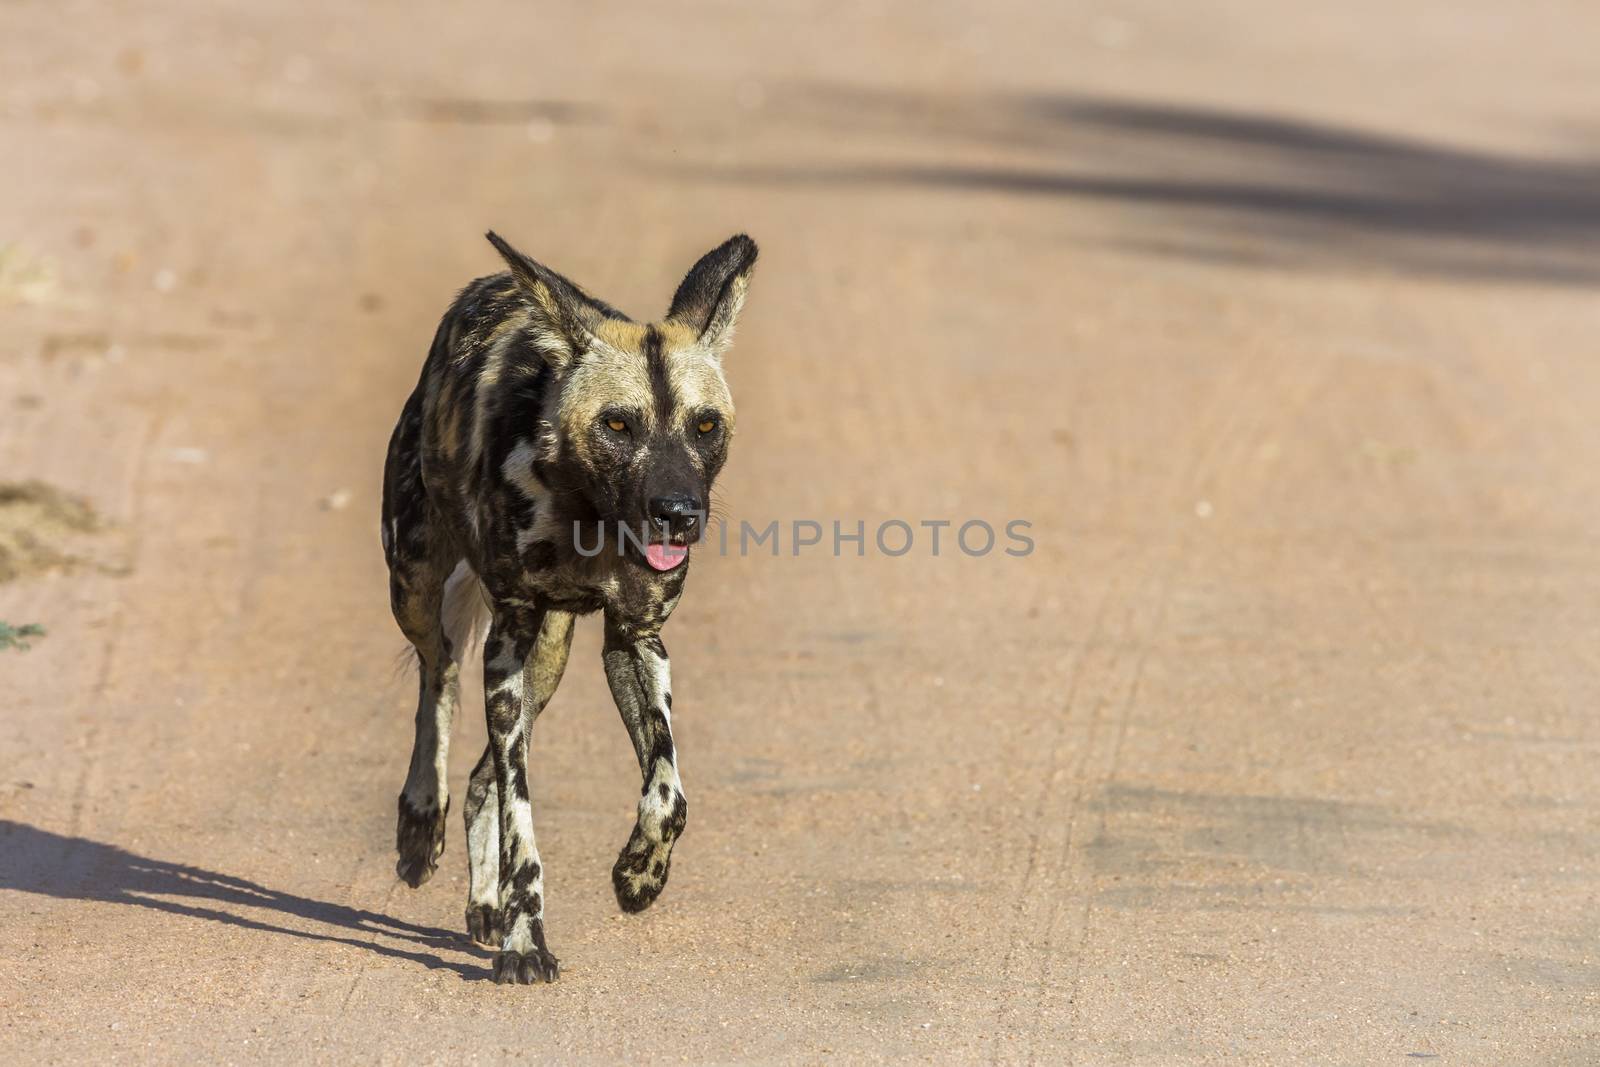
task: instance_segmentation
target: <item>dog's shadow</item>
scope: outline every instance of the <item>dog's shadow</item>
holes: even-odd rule
[[[470,981],[490,978],[488,968],[448,960],[432,952],[412,950],[383,943],[396,940],[439,949],[472,951],[463,934],[401,921],[379,913],[273,890],[248,880],[187,865],[147,858],[108,844],[62,835],[0,818],[0,889],[27,892],[63,899],[118,903],[309,940],[337,943],[455,973]],[[338,932],[297,929],[249,914],[245,909],[275,912],[335,928]]]

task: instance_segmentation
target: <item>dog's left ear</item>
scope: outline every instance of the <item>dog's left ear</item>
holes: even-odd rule
[[[702,257],[688,273],[675,294],[668,315],[669,320],[680,323],[692,329],[713,353],[719,357],[730,346],[737,318],[744,301],[750,276],[759,253],[754,240],[740,233]]]

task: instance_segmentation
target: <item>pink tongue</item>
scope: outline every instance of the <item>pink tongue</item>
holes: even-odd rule
[[[688,547],[684,546],[651,543],[646,546],[645,551],[646,562],[654,569],[661,571],[668,571],[679,565],[688,556]]]

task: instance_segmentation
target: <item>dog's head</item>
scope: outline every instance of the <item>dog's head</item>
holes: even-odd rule
[[[488,236],[530,297],[533,334],[553,373],[555,386],[545,393],[534,440],[548,479],[567,493],[580,495],[592,515],[613,529],[620,523],[639,535],[631,554],[657,570],[671,570],[686,557],[686,545],[703,534],[714,481],[726,460],[734,429],[734,408],[722,368],[757,256],[757,246],[748,236],[737,235],[700,258],[680,284],[663,321],[638,324],[516,250],[493,233]]]

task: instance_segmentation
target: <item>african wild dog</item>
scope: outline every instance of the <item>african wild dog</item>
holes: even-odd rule
[[[721,367],[758,253],[754,241],[738,235],[698,260],[679,287],[664,320],[641,325],[488,233],[510,270],[468,284],[441,320],[420,378],[393,431],[385,468],[382,519],[393,614],[418,655],[420,676],[415,745],[399,805],[397,874],[414,888],[429,879],[443,849],[448,798],[445,767],[460,664],[482,629],[488,744],[471,775],[464,805],[471,880],[465,921],[472,941],[494,947],[496,982],[554,981],[559,971],[544,932],[542,869],[535,843],[527,771],[530,730],[564,674],[576,615],[604,611],[604,670],[644,775],[636,824],[612,871],[616,898],[626,912],[642,911],[660,894],[687,815],[670,728],[671,693],[667,653],[658,634],[682,595],[690,543],[702,532],[713,481],[726,460],[734,426],[733,406]]]

